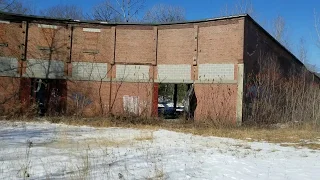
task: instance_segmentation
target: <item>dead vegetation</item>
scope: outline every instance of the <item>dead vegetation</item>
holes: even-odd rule
[[[92,118],[83,118],[61,117],[49,117],[38,120],[42,121],[46,120],[53,123],[60,123],[77,126],[88,126],[100,128],[105,127],[115,127],[128,128],[152,130],[152,131],[162,129],[185,133],[189,133],[202,136],[211,136],[231,138],[249,141],[258,141],[274,143],[278,143],[284,146],[303,147],[320,150],[320,126],[309,123],[286,123],[274,125],[265,125],[261,126],[251,125],[244,125],[240,127],[232,126],[219,126],[216,124],[210,124],[207,122],[187,122],[183,120],[177,121],[169,121],[158,119],[145,119],[140,122],[137,120],[130,120],[127,118],[104,117]],[[153,134],[148,131],[148,132],[134,138],[135,141],[149,141],[153,140]],[[35,119],[24,118],[20,120],[24,121],[34,121]]]

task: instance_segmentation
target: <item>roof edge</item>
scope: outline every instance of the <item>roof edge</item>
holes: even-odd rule
[[[120,23],[101,21],[79,20],[69,19],[55,18],[43,16],[31,15],[27,15],[19,14],[4,12],[0,12],[0,18],[4,18],[6,20],[11,20],[18,19],[21,21],[43,20],[62,23],[77,23],[90,24],[111,25],[148,25],[152,26],[169,25],[185,24],[196,23],[206,22],[222,20],[240,18],[248,16],[248,14],[244,14],[225,16],[212,18],[199,20],[189,21],[174,22],[162,23],[144,23],[146,22]]]
[[[261,30],[274,42],[278,45],[288,53],[289,53],[289,55],[293,57],[296,62],[303,66],[304,66],[304,68],[320,80],[320,77],[317,72],[314,72],[310,71],[304,63],[300,61],[300,59],[295,56],[297,55],[295,55],[287,48],[277,40],[265,29],[253,18],[248,14],[246,14],[246,18],[247,18],[252,22]]]

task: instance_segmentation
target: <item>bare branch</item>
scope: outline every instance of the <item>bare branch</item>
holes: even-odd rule
[[[146,13],[144,17],[144,21],[153,23],[166,22],[177,22],[185,20],[185,10],[181,7],[177,6],[173,6],[161,4],[153,6],[150,10],[149,9]]]
[[[317,38],[316,36],[317,40],[317,46],[320,47],[320,32],[319,28],[320,20],[317,14],[316,10],[314,10],[314,25],[316,32],[316,34]]]
[[[234,7],[230,9],[228,6],[228,4],[226,4],[224,9],[221,10],[221,14],[222,16],[226,16],[240,14],[248,14],[252,16],[255,16],[255,13],[253,5],[251,0],[237,0],[234,5]]]
[[[272,24],[271,29],[272,27],[271,33],[275,39],[279,42],[284,46],[289,49],[291,48],[290,45],[290,43],[288,33],[287,25],[285,20],[282,16],[278,15],[272,22]]]
[[[0,0],[0,11],[8,12],[12,13],[23,14],[30,14],[34,13],[32,9],[29,5],[24,4],[23,1],[19,0]]]
[[[145,0],[134,0],[136,1],[130,0],[115,0],[115,4],[112,4],[110,0],[105,0],[104,2],[94,7],[93,10],[92,15],[93,19],[102,21],[115,22],[132,22],[137,20],[136,16],[137,16],[139,12],[144,6]]]
[[[300,41],[299,45],[300,43],[298,50],[299,48],[299,56],[300,62],[301,60],[304,64],[308,62],[307,57],[307,50],[305,46],[305,39],[303,38],[301,38]]]
[[[79,20],[84,18],[83,12],[81,8],[75,5],[55,5],[57,6],[53,6],[41,11],[40,10],[40,14],[46,16],[54,18],[74,19],[75,19]]]

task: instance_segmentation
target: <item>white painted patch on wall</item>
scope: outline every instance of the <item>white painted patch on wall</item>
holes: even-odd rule
[[[116,65],[116,77],[117,79],[126,80],[149,80],[149,72],[150,66],[146,65]]]
[[[8,21],[0,20],[0,23],[3,24],[10,24],[10,21]]]
[[[181,82],[186,81],[190,81],[191,79],[191,65],[185,64],[182,64],[178,65],[159,65],[157,66],[158,70],[158,78],[157,76],[158,81],[163,82],[168,82],[177,81]]]
[[[123,104],[124,112],[131,114],[133,114],[138,115],[139,113],[139,97],[137,96],[130,96],[126,95],[124,96],[123,97]]]
[[[64,63],[63,61],[51,60],[50,61],[46,60],[29,59],[28,61],[27,59],[27,66],[26,73],[27,74],[23,75],[27,77],[40,78],[59,79],[64,77]]]
[[[96,33],[101,32],[101,29],[91,28],[83,28],[83,31],[86,32],[92,32]]]
[[[107,79],[107,63],[100,63],[82,62],[72,62],[72,77],[76,79],[83,80],[103,80]]]
[[[199,67],[198,75],[198,79],[202,81],[213,81],[230,80],[234,80],[234,64],[200,64]]]
[[[38,27],[41,28],[54,29],[58,29],[58,26],[54,25],[40,24],[38,24]]]
[[[17,70],[18,66],[18,60],[16,58],[4,57],[0,57],[0,76],[5,76],[14,77],[18,76]]]

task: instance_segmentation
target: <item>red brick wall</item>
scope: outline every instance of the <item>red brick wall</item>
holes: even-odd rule
[[[15,112],[19,112],[20,109],[19,92],[20,79],[18,78],[4,77],[0,77],[0,115],[7,114],[12,114]]]
[[[151,26],[116,26],[116,40],[115,61],[118,63],[129,63],[127,64],[134,63],[153,63],[155,60],[155,50],[156,52],[155,45],[156,41],[154,28]]]
[[[196,48],[195,43],[195,32],[193,24],[188,24],[186,25],[180,25],[160,26],[158,29],[158,47],[157,64],[192,64]]]
[[[72,41],[72,61],[83,61],[92,62],[90,61],[98,62],[109,63],[113,62],[114,56],[114,36],[115,36],[114,32],[111,27],[103,27],[97,26],[99,27],[92,27],[95,28],[100,29],[101,32],[84,32],[82,29],[86,27],[74,27]],[[92,54],[88,53],[91,51],[95,51],[98,53],[96,54]]]
[[[0,43],[7,43],[8,46],[0,46],[0,57],[6,57],[17,58],[18,62],[23,56],[22,55],[23,51],[20,48],[23,43],[24,45],[24,38],[23,40],[24,35],[22,25],[22,23],[18,23],[10,22],[10,24],[0,23]],[[13,113],[15,112],[19,112],[20,109],[19,92],[20,81],[19,78],[11,77],[0,77],[0,115]],[[19,73],[19,68],[15,70]]]
[[[225,20],[203,23],[199,23],[198,44],[198,64],[234,64],[234,81],[238,80],[238,68],[237,64],[243,62],[244,25],[244,18],[239,18],[235,19]],[[196,84],[195,91],[198,102],[195,117],[196,120],[223,120],[231,122],[236,122],[236,117],[237,89],[238,91],[237,83],[229,83],[223,84]]]
[[[195,113],[195,119],[197,120],[222,121],[236,123],[236,114],[237,92],[237,84],[195,84],[195,91],[197,99],[197,107]]]
[[[8,45],[7,47],[3,46],[0,46],[0,56],[7,57],[14,57],[20,59],[21,57],[21,52],[19,47],[24,43],[23,40],[24,35],[22,25],[22,23],[15,23],[11,22],[10,24],[0,23],[0,43],[7,43]]]
[[[235,80],[237,80],[237,64],[243,62],[244,27],[244,18],[235,18],[208,22],[173,25],[146,26],[130,25],[106,26],[102,25],[76,24],[73,29],[73,34],[71,37],[71,25],[61,24],[56,24],[58,29],[38,28],[38,22],[30,23],[29,27],[28,48],[27,59],[48,59],[47,54],[40,50],[39,47],[55,47],[51,59],[69,62],[70,52],[72,46],[71,62],[79,61],[108,63],[108,80],[104,82],[94,81],[79,81],[71,80],[67,82],[68,92],[67,108],[70,113],[74,113],[75,101],[75,94],[80,94],[87,98],[87,104],[83,110],[83,113],[88,116],[92,116],[103,113],[107,113],[110,108],[112,113],[120,115],[124,113],[123,98],[125,95],[139,97],[139,104],[141,112],[149,117],[155,108],[156,100],[155,94],[158,92],[152,78],[149,82],[140,83],[111,81],[116,78],[115,68],[111,70],[112,64],[154,64],[153,68],[150,68],[149,77],[153,78],[157,78],[157,69],[156,64],[191,64],[192,79],[197,80],[197,65],[206,63],[217,64],[221,63],[226,64],[235,64]],[[218,116],[217,111],[229,114],[228,118],[235,119],[236,110],[237,92],[237,84],[235,82],[227,84],[195,84],[195,90],[198,101],[198,106],[196,112],[196,120],[206,119],[209,116],[213,119]],[[102,29],[99,33],[82,31],[84,27]],[[71,64],[66,63],[69,77],[72,74]],[[92,51],[96,50],[97,54],[83,53],[88,50]],[[50,24],[50,22],[43,22],[43,24]],[[230,112],[225,110],[230,108]]]
[[[124,109],[123,98],[125,96],[129,96],[138,97],[139,99],[139,111],[140,115],[145,116],[151,116],[153,93],[153,84],[151,83],[138,83],[119,82],[115,83],[112,83],[111,98],[111,102],[110,106],[112,109],[111,113],[119,115],[125,115]]]
[[[71,45],[70,37],[70,29],[67,28],[66,25],[58,24],[52,24],[57,26],[57,29],[43,28],[38,27],[38,23],[30,23],[29,25],[28,36],[27,59],[37,59],[52,60],[56,60],[67,61],[70,55],[70,51],[69,49]],[[52,53],[47,50],[40,50],[40,48],[52,48]]]
[[[110,83],[106,82],[82,81],[68,81],[67,84],[68,89],[67,102],[67,110],[69,114],[76,114],[76,112],[82,113],[82,115],[87,116],[105,115],[109,112]]]
[[[237,18],[235,19],[224,20],[218,21],[210,22],[199,24],[199,58],[198,63],[233,63],[235,64],[243,62],[243,54],[244,32],[244,18]]]

